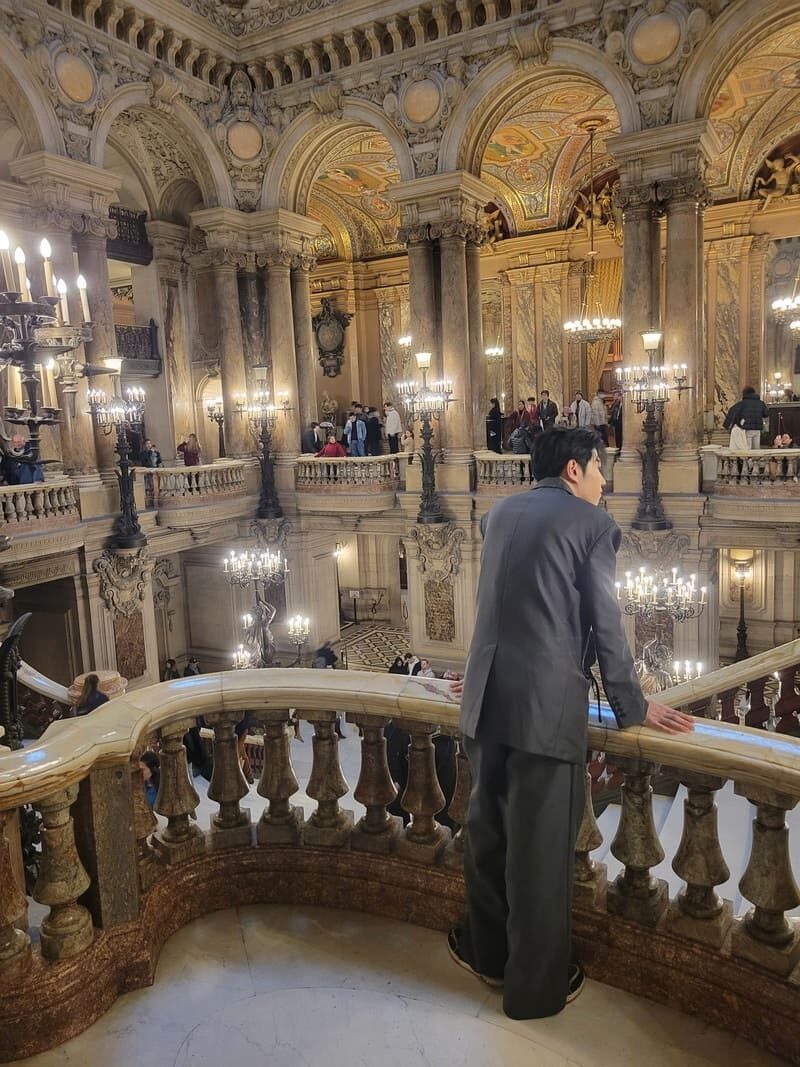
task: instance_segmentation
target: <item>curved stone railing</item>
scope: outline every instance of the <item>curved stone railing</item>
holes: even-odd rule
[[[244,463],[232,461],[222,461],[214,464],[205,464],[192,467],[178,466],[143,470],[146,502],[147,507],[163,509],[182,507],[194,503],[201,503],[211,498],[245,495]]]
[[[0,486],[0,513],[3,527],[8,527],[11,534],[30,530],[37,530],[79,523],[81,518],[77,498],[73,484],[68,481],[34,483],[15,486]]]
[[[800,499],[800,449],[764,449],[737,451],[716,446],[705,446],[701,451],[703,462],[703,484],[706,491],[728,495],[747,495],[792,496]]]
[[[464,820],[470,787],[469,766],[457,740],[457,709],[445,681],[388,675],[277,669],[222,673],[163,683],[116,699],[87,717],[55,723],[37,744],[0,759],[0,1056],[7,1061],[53,1046],[85,1028],[124,991],[151,983],[160,946],[179,926],[212,909],[258,901],[323,904],[386,913],[443,930],[461,916]],[[617,732],[607,715],[589,727],[588,746],[607,754],[624,775],[620,821],[610,851],[624,869],[612,882],[591,855],[603,842],[588,800],[576,848],[574,934],[589,975],[698,1014],[790,1059],[800,1048],[798,928],[785,914],[800,904],[791,866],[785,814],[800,800],[800,741],[777,733],[717,722],[725,693],[777,672],[797,713],[800,640],[673,689],[663,699],[703,713],[691,735],[672,737],[640,727]],[[715,891],[730,877],[717,832],[715,794],[728,779],[755,806],[756,816],[740,890],[752,909],[740,919]],[[682,840],[671,862],[685,889],[673,899],[652,870],[665,858],[652,818],[651,777],[658,767],[668,768],[687,789]],[[187,771],[183,736],[200,714],[213,732],[214,769],[207,795],[219,806],[206,832],[191,817],[200,800]],[[17,820],[32,804],[42,818],[42,851],[32,896],[48,909],[33,940],[27,930],[27,900],[20,886]],[[235,726],[247,714],[263,727],[263,764],[257,790],[264,801],[254,824],[241,802],[248,789],[239,767]],[[364,812],[358,820],[340,805],[349,788],[342,774],[334,729],[337,710],[362,728],[361,769],[352,797]],[[387,767],[384,728],[391,721],[409,732],[409,782],[399,802],[410,818],[406,827],[386,810],[397,795]],[[304,790],[315,807],[307,816],[293,801],[301,788],[291,761],[290,707],[313,728],[313,765]],[[153,814],[146,805],[138,758],[144,746],[158,743],[161,750],[161,784]],[[437,733],[454,738],[445,754],[432,743]],[[450,761],[448,797],[436,771]],[[445,807],[456,834],[436,819]]]
[[[298,491],[320,490],[346,493],[354,491],[394,490],[398,483],[398,460],[405,457],[397,455],[386,455],[375,457],[318,458],[301,454],[296,461],[296,487]]]
[[[500,454],[489,450],[475,451],[476,471],[476,483],[478,490],[493,491],[503,493],[530,487],[533,483],[531,463],[528,454],[518,455],[508,452]],[[604,453],[604,466],[603,470],[609,491],[613,486],[613,472],[618,450],[613,448],[607,448]]]

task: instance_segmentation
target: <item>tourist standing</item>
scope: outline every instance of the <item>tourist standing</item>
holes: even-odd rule
[[[177,452],[182,455],[185,466],[192,466],[199,465],[201,461],[201,452],[198,440],[194,433],[190,433],[177,447]]]
[[[585,399],[581,391],[576,391],[574,400],[569,408],[570,422],[579,427],[590,428],[592,425],[592,407]]]
[[[394,407],[392,403],[387,401],[384,405],[385,423],[385,430],[389,444],[390,453],[397,454],[400,449],[400,440],[402,432],[402,424],[399,413]]]
[[[490,399],[490,408],[486,418],[486,435],[487,449],[498,453],[502,453],[502,413],[497,396]]]
[[[558,407],[556,403],[550,399],[549,391],[545,389],[540,392],[540,401],[538,407],[538,415],[542,430],[545,431],[554,425],[558,414]]]
[[[604,395],[599,389],[595,395],[591,404],[592,415],[591,422],[592,427],[599,433],[605,447],[608,447],[608,419]]]

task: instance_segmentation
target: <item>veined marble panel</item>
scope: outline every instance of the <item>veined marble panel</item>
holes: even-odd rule
[[[740,314],[739,276],[742,260],[722,254],[717,258],[717,292],[714,331],[715,338],[714,361],[714,378],[715,384],[714,417],[715,428],[721,428],[727,411],[737,399],[739,394]]]
[[[542,365],[543,369],[543,388],[548,389],[552,397],[561,407],[566,400],[564,389],[562,351],[562,334],[563,330],[561,293],[558,284],[548,279],[543,283],[542,294],[543,339]]]
[[[168,280],[162,280],[162,296],[164,312],[164,354],[167,371],[167,379],[176,434],[188,432],[194,425],[193,397],[189,364],[189,356],[185,342],[184,320],[178,283]]]
[[[516,399],[537,395],[536,364],[536,347],[534,285],[526,284],[518,287],[517,292],[515,332],[516,342],[515,349],[517,390],[519,395]]]

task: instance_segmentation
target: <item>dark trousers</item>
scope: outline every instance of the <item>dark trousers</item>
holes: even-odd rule
[[[390,451],[391,454],[396,454],[399,452],[400,440],[400,434],[391,434],[393,435],[388,435],[388,439]]]
[[[525,752],[485,740],[464,737],[465,749],[472,769],[473,786],[468,809],[465,866],[467,913],[460,945],[461,954],[479,973],[504,980],[504,1011],[510,1018],[525,1019],[552,1016],[565,1006],[571,950],[571,906],[575,843],[584,805],[584,767]]]

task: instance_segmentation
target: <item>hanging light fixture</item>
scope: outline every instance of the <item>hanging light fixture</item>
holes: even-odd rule
[[[594,139],[596,132],[602,124],[602,120],[597,118],[586,119],[581,125],[589,134],[589,156],[590,188],[587,223],[589,239],[589,250],[587,254],[587,263],[586,284],[579,318],[565,322],[564,329],[570,337],[579,343],[593,343],[613,340],[621,328],[621,319],[604,315],[598,288],[595,266],[596,250],[594,244],[594,229],[596,214],[596,197],[594,185]]]
[[[779,298],[772,301],[771,308],[774,319],[780,324],[788,323],[790,328],[794,331],[800,330],[800,320],[797,315],[800,311],[800,265],[794,279],[791,296]]]

